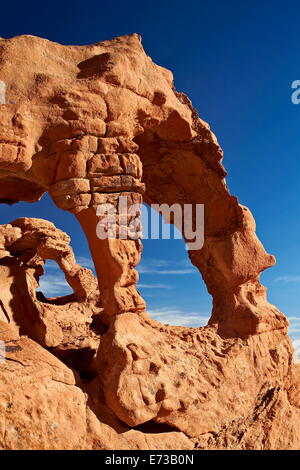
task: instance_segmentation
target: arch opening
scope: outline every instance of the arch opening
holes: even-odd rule
[[[43,267],[44,273],[40,276],[39,281],[39,285],[36,291],[36,296],[39,301],[48,304],[63,305],[76,300],[76,296],[73,290],[66,280],[63,273],[56,262],[52,260],[45,260],[45,263]]]
[[[180,232],[173,225],[167,224],[159,213],[154,211],[148,204],[144,202],[142,214],[143,238],[143,252],[141,260],[137,268],[139,275],[139,281],[137,288],[146,302],[146,311],[153,319],[167,325],[193,327],[199,327],[206,326],[211,314],[212,299],[199,272],[191,263],[186,250],[184,240]]]
[[[68,365],[84,371],[89,369],[97,350],[100,336],[99,325],[101,326],[101,307],[97,280],[89,267],[93,266],[79,226],[73,214],[65,213],[56,207],[47,195],[38,202],[30,204],[24,202],[16,204],[9,208],[2,205],[0,233],[3,246],[0,247],[0,274],[3,285],[0,301],[0,319],[8,323],[18,332],[29,337],[48,349]],[[78,261],[82,261],[86,268],[77,263],[70,242],[70,237],[58,228],[58,224],[71,233],[76,247],[79,252]],[[44,218],[55,220],[55,225]]]

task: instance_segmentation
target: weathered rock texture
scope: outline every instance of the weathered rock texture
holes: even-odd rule
[[[274,264],[274,258],[266,253],[255,233],[255,223],[249,210],[227,191],[220,147],[208,124],[201,120],[185,95],[174,90],[172,73],[154,64],[144,51],[139,36],[135,34],[89,46],[63,46],[29,35],[0,41],[0,79],[6,87],[5,104],[0,104],[0,201],[8,204],[37,201],[47,190],[59,208],[74,213],[87,237],[98,277],[98,284],[92,273],[76,264],[67,236],[45,220],[22,218],[0,228],[0,339],[5,342],[6,358],[0,365],[0,449],[295,449],[300,447],[300,409],[299,366],[293,362],[293,350],[287,333],[288,319],[266,300],[266,290],[259,282],[260,272]],[[147,317],[145,304],[135,286],[138,278],[135,268],[140,259],[142,248],[140,239],[98,239],[96,229],[99,219],[96,212],[100,203],[112,203],[122,216],[118,203],[120,195],[127,196],[132,205],[144,200],[149,203],[205,204],[205,240],[203,248],[189,253],[191,261],[199,270],[213,299],[213,312],[208,326],[201,328],[168,327]],[[36,292],[46,259],[56,260],[75,294],[63,298],[49,299]]]

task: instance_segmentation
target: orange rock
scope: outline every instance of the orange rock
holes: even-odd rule
[[[63,46],[31,35],[1,40],[0,57],[0,79],[5,85],[5,103],[0,105],[0,202],[11,204],[21,201],[35,202],[48,191],[57,206],[76,215],[87,237],[97,273],[98,282],[90,271],[79,266],[69,245],[70,238],[45,220],[24,218],[0,227],[0,340],[4,341],[6,360],[0,362],[0,449],[189,449],[194,448],[217,449],[299,449],[299,366],[292,361],[293,351],[287,332],[288,322],[284,315],[266,300],[266,290],[259,282],[260,273],[275,263],[274,257],[266,253],[255,232],[255,223],[250,211],[229,193],[225,180],[226,172],[222,164],[222,151],[208,124],[201,119],[186,96],[175,91],[171,72],[153,63],[142,47],[139,35],[135,34],[88,46]],[[213,312],[206,328],[167,327],[151,320],[146,313],[146,305],[136,288],[138,275],[135,269],[140,260],[143,245],[139,239],[99,239],[97,229],[101,216],[97,212],[98,204],[111,204],[117,213],[116,229],[121,231],[119,197],[127,195],[130,207],[143,201],[158,204],[205,204],[205,234],[203,248],[189,251],[190,260],[199,270],[213,299]],[[36,292],[46,259],[55,259],[75,293],[65,298],[49,299]]]

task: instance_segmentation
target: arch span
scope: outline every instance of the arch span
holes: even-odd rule
[[[140,203],[143,196],[148,203],[205,204],[205,240],[203,248],[189,253],[191,261],[200,271],[213,300],[213,311],[210,323],[216,325],[220,333],[227,335],[244,335],[268,330],[270,324],[281,327],[285,320],[266,300],[265,290],[259,282],[260,272],[274,264],[274,258],[267,254],[255,234],[255,223],[248,209],[240,205],[235,197],[230,195],[225,182],[226,173],[222,165],[222,152],[214,135],[207,124],[200,119],[186,95],[174,91],[172,72],[154,64],[144,52],[138,34],[84,47],[61,46],[36,37],[24,36],[1,41],[1,57],[10,57],[20,48],[25,51],[21,64],[4,62],[1,76],[6,85],[6,104],[0,105],[0,176],[1,180],[0,197],[1,202],[15,203],[19,200],[33,201],[39,199],[45,191],[49,192],[57,206],[76,215],[87,237],[97,273],[107,324],[112,316],[120,313],[145,311],[145,303],[135,288],[138,277],[135,267],[140,260],[142,249],[140,240],[98,239],[96,232],[98,218],[96,213],[99,203],[111,203],[118,209],[119,195],[127,195],[131,204]],[[22,80],[16,81],[16,76],[21,65]],[[30,59],[32,47],[35,51],[35,63]]]

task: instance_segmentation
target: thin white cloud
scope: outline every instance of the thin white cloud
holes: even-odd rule
[[[148,266],[151,267],[165,267],[169,266],[170,262],[169,260],[152,258],[145,258],[147,259],[142,259],[143,263]]]
[[[92,258],[91,258],[84,256],[78,256],[76,259],[77,263],[86,268],[88,268],[92,270],[94,270],[94,264]]]
[[[293,346],[295,350],[294,355],[294,362],[295,362],[299,363],[300,361],[300,339],[298,339],[293,341]]]
[[[182,275],[195,273],[198,271],[186,260],[182,260],[178,261],[159,259],[147,258],[149,259],[142,259],[141,264],[137,266],[137,270],[138,270],[140,274],[148,274],[171,275]]]
[[[141,289],[171,289],[175,287],[169,285],[163,284],[138,284],[137,287]]]
[[[66,281],[63,274],[61,275],[55,275],[49,274],[46,276],[41,278],[40,281],[38,291],[42,291],[45,296],[62,296],[73,292],[71,288]]]
[[[287,316],[288,319],[290,324],[289,329],[288,331],[290,336],[295,340],[299,336],[300,330],[300,317],[294,316]]]
[[[300,362],[300,337],[299,339],[300,331],[300,317],[294,316],[287,316],[288,319],[290,323],[290,326],[288,332],[292,340],[294,349],[295,349],[294,357],[294,361],[298,363]]]
[[[57,263],[53,260],[47,260],[45,264],[45,270],[49,269],[54,270],[60,270],[60,269]]]
[[[274,282],[280,282],[287,283],[296,282],[300,282],[300,276],[290,276],[286,275],[288,276],[280,276],[274,279]]]
[[[138,266],[137,265],[137,269],[140,274],[150,274],[171,275],[180,275],[196,273],[194,269],[155,269],[142,265]]]
[[[208,325],[207,324],[210,317],[208,314],[197,312],[186,312],[176,307],[164,307],[157,309],[147,310],[147,313],[154,319],[162,323],[178,326],[197,327]]]

